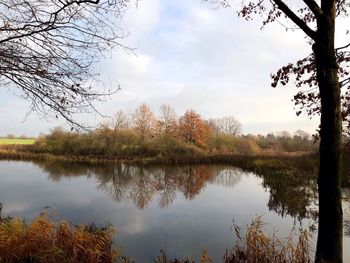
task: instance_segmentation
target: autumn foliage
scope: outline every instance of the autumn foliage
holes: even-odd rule
[[[130,114],[119,110],[113,117],[104,122],[97,128],[89,132],[69,132],[59,128],[53,129],[50,134],[38,138],[34,145],[15,149],[10,156],[17,155],[22,153],[34,155],[57,155],[67,158],[72,157],[94,159],[123,160],[150,158],[164,158],[169,160],[188,159],[208,155],[242,155],[246,156],[259,155],[279,155],[286,152],[306,153],[316,151],[318,146],[307,132],[297,131],[293,135],[288,132],[281,132],[276,134],[260,135],[241,135],[241,125],[233,116],[205,120],[197,111],[189,110],[179,117],[169,105],[162,105],[157,116],[147,104],[142,104]],[[0,155],[6,157],[11,149],[0,148]]]
[[[181,136],[184,140],[186,142],[192,143],[200,147],[205,147],[206,145],[206,140],[209,136],[211,132],[211,130],[209,126],[206,122],[204,122],[200,115],[193,110],[187,110],[184,115],[179,118],[179,132]]]

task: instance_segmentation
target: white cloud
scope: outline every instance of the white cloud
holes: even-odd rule
[[[147,34],[152,31],[156,27],[159,22],[160,8],[160,0],[147,0],[143,1],[138,1],[138,5],[130,5],[129,9],[126,11],[123,24],[127,28],[130,33],[131,39],[140,42],[139,37]]]
[[[200,1],[147,0],[139,2],[139,8],[133,7],[126,13],[124,22],[131,34],[122,43],[131,47],[137,47],[136,54],[129,54],[120,50],[113,53],[111,57],[99,64],[105,86],[115,88],[120,85],[122,90],[114,95],[103,104],[98,104],[98,109],[104,114],[111,114],[120,109],[131,110],[137,107],[140,102],[147,102],[156,112],[160,104],[169,103],[180,114],[190,107],[197,110],[205,117],[235,115],[242,123],[259,124],[280,123],[298,121],[293,111],[293,105],[290,101],[295,91],[282,88],[274,89],[270,87],[270,74],[286,63],[294,61],[309,53],[310,49],[300,31],[286,32],[282,26],[275,24],[260,30],[261,25],[259,21],[248,22],[238,18],[232,9],[215,9],[211,6]],[[55,124],[44,123],[34,115],[23,125],[16,118],[12,118],[14,124],[7,127],[32,127],[32,134],[47,130]],[[17,115],[24,116],[23,106],[18,107],[14,106],[10,116]],[[10,129],[2,125],[0,133],[9,133]],[[13,128],[15,133],[21,133],[19,128]],[[23,102],[15,101],[13,105],[19,105]],[[4,124],[6,116],[0,114]],[[99,121],[98,117],[91,118],[92,121]],[[305,121],[298,128],[303,129]],[[3,105],[0,111],[6,112]]]

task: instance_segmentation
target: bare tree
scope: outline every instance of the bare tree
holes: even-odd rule
[[[234,117],[232,116],[228,116],[226,117],[209,119],[209,124],[215,133],[219,134],[223,134],[235,136],[241,133],[242,131],[242,127],[241,123]]]
[[[133,113],[131,119],[132,117],[133,128],[139,132],[142,137],[143,138],[150,137],[154,135],[156,129],[157,123],[156,119],[153,112],[147,104],[141,104]]]
[[[0,85],[7,88],[31,102],[30,111],[34,111],[57,118],[60,116],[74,126],[82,126],[71,117],[76,113],[96,111],[92,103],[97,100],[101,100],[116,90],[98,90],[92,87],[93,81],[98,76],[98,72],[93,66],[103,52],[113,48],[119,47],[126,48],[119,42],[125,35],[119,26],[121,17],[127,6],[127,0],[33,0],[29,1],[17,0],[0,0]]]
[[[166,136],[175,136],[177,132],[177,127],[178,125],[177,120],[177,116],[173,108],[172,108],[168,105],[164,104],[160,106],[160,113],[158,121],[159,131],[162,134]]]
[[[118,110],[114,115],[108,122],[108,127],[110,127],[113,131],[113,140],[112,142],[113,146],[115,145],[118,139],[118,131],[126,129],[130,127],[130,122],[129,117],[126,113],[121,110]]]
[[[302,140],[310,140],[311,137],[309,133],[305,131],[298,129],[300,130],[297,130],[294,134],[293,138],[298,138]]]
[[[291,138],[291,136],[290,132],[289,132],[285,130],[278,132],[276,134],[277,137],[284,138]]]
[[[122,129],[126,129],[130,127],[130,123],[129,118],[127,114],[121,110],[120,110],[116,112],[110,121],[110,125],[114,131],[117,131]]]

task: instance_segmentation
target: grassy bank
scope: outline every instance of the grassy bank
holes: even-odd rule
[[[4,138],[0,138],[0,145],[33,145],[35,143],[35,139],[20,139],[16,138],[14,139]]]
[[[302,160],[309,159],[309,157],[314,160],[314,154],[302,152],[293,153],[283,152],[274,153],[268,152],[269,153],[262,152],[255,155],[229,154],[209,153],[198,151],[187,150],[189,151],[180,151],[179,153],[171,152],[155,155],[146,156],[148,155],[123,156],[93,155],[79,155],[66,153],[64,154],[56,154],[45,152],[36,151],[29,145],[0,145],[0,160],[17,160],[28,161],[33,160],[73,162],[92,163],[122,163],[145,164],[235,164],[243,168],[250,169],[251,167],[260,166],[259,162],[253,162],[253,160],[261,159],[262,160],[276,160],[266,164],[268,165],[277,165],[279,163],[282,167],[284,161],[291,160],[299,161],[302,165]],[[281,160],[277,163],[276,159]]]
[[[88,154],[90,155],[81,155],[66,153],[62,154],[33,150],[33,145],[0,145],[0,160],[19,161],[47,161],[52,162],[54,161],[72,163],[93,164],[117,164],[121,163],[128,164],[149,165],[166,164],[170,165],[185,164],[191,165],[194,164],[224,164],[233,165],[242,169],[260,174],[269,171],[291,171],[295,170],[308,172],[315,178],[317,177],[318,161],[318,154],[310,152],[283,152],[261,151],[255,155],[251,155],[228,153],[211,153],[195,150],[192,148],[187,148],[177,152],[169,149],[158,154],[148,155],[149,154],[139,155],[115,156]],[[344,151],[343,174],[343,187],[350,187],[350,152]]]
[[[49,154],[58,156],[79,157],[83,156],[95,159],[102,159],[125,160],[131,159],[164,158],[172,159],[196,156],[196,157],[222,155],[242,155],[246,156],[265,155],[275,156],[282,155],[291,155],[293,156],[317,151],[317,145],[309,138],[301,138],[300,136],[288,137],[240,135],[218,134],[213,133],[204,138],[199,145],[196,141],[189,140],[177,134],[152,134],[147,136],[136,129],[128,128],[116,130],[107,127],[103,127],[88,133],[70,132],[59,129],[55,129],[49,134],[38,138],[35,143],[26,147],[16,147],[13,149],[38,154]]]

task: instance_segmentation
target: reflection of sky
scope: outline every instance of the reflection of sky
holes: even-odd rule
[[[117,241],[124,249],[125,254],[132,256],[139,262],[151,262],[159,253],[160,248],[165,249],[169,256],[187,256],[192,255],[198,258],[203,248],[208,248],[210,254],[217,263],[221,258],[226,248],[230,248],[234,242],[233,233],[229,232],[233,218],[239,226],[246,226],[255,215],[264,215],[264,221],[269,223],[266,227],[267,231],[279,230],[278,235],[286,238],[293,226],[293,219],[289,217],[282,218],[267,209],[268,194],[261,185],[261,180],[250,173],[239,172],[236,183],[224,187],[222,174],[204,187],[199,195],[193,200],[186,199],[182,193],[177,192],[175,201],[166,208],[159,208],[159,196],[155,196],[147,207],[142,210],[138,209],[132,201],[125,199],[117,203],[110,198],[102,191],[97,191],[98,182],[92,177],[63,177],[57,182],[47,179],[49,175],[30,163],[1,162],[0,177],[0,201],[4,203],[4,214],[29,218],[35,216],[46,206],[55,207],[60,215],[74,223],[87,223],[91,222],[102,223],[111,222],[118,230]],[[344,248],[348,248],[349,238],[344,242]]]

